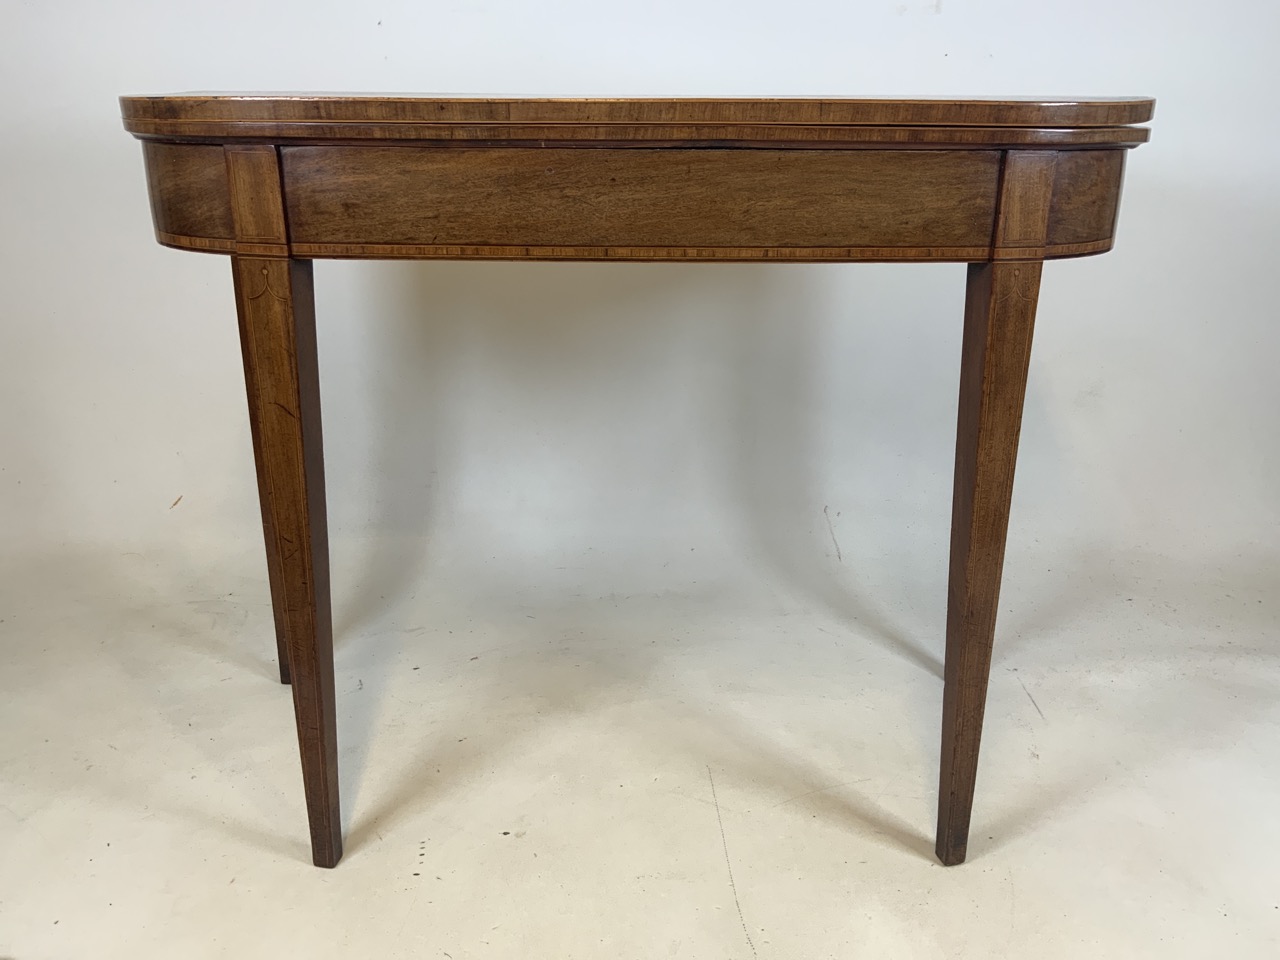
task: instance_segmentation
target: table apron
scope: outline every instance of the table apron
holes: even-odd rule
[[[276,146],[285,207],[289,254],[297,258],[345,258],[804,261],[984,261],[1024,256],[997,243],[1000,199],[1009,158],[1029,151],[993,150],[595,149],[519,146],[334,145]],[[236,252],[224,151],[219,144],[144,142],[153,213],[159,242],[181,248],[226,253]],[[1049,221],[1042,255],[1047,258],[1103,252],[1111,247],[1126,151],[1113,149],[1036,151],[1053,156]]]

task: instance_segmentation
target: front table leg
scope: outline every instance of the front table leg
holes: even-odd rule
[[[970,264],[969,268],[963,338],[951,542],[939,802],[936,853],[943,864],[952,865],[965,861],[967,844],[1021,419],[1042,263],[1033,261]]]
[[[259,479],[265,529],[274,536],[280,595],[272,598],[283,610],[314,864],[334,867],[342,855],[336,738],[335,698],[325,495],[311,262],[299,260],[234,256],[232,261],[250,405],[259,435]]]

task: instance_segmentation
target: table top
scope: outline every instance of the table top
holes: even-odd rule
[[[1133,145],[1147,140],[1147,129],[1130,125],[1150,120],[1155,105],[1151,98],[752,98],[549,98],[287,93],[187,93],[174,95],[121,97],[125,128],[141,138],[211,142],[237,139],[322,141],[329,140],[537,140],[568,141],[917,143],[924,145]]]

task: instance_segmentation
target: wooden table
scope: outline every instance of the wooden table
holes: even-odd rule
[[[314,863],[332,868],[341,855],[327,532],[311,260],[333,258],[751,261],[952,261],[969,263],[964,317],[951,547],[936,853],[945,865],[965,859],[1032,329],[1044,260],[1106,252],[1112,246],[1126,150],[1147,140],[1153,100],[561,99],[197,94],[120,99],[126,129],[142,140],[156,236],[163,245],[231,256],[282,681],[292,684]]]

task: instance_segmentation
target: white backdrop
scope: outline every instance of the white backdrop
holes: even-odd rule
[[[1277,548],[1280,381],[1273,375],[1280,345],[1273,289],[1280,141],[1274,121],[1280,6],[1260,0],[1048,0],[888,0],[854,3],[261,3],[128,3],[7,3],[0,56],[3,81],[0,372],[0,545],[22,564],[132,551],[253,557],[261,546],[227,261],[162,249],[152,240],[139,147],[119,126],[117,95],[195,90],[315,90],[597,95],[1141,94],[1159,98],[1152,142],[1131,154],[1116,250],[1102,257],[1052,264],[1045,272],[1008,563],[1037,566],[1039,590],[1018,605],[1052,602],[1055,579],[1092,578],[1104,565],[1156,562],[1168,577],[1257,580]],[[334,558],[351,560],[358,582],[334,583],[348,625],[411,589],[429,557],[460,571],[485,569],[518,583],[560,566],[584,567],[622,588],[677,587],[749,562],[821,597],[833,585],[903,598],[930,589],[918,626],[939,640],[964,267],[869,265],[316,264]]]
[[[1280,580],[1280,328],[1275,321],[1280,7],[1272,0],[921,0],[643,3],[5,2],[0,11],[0,956],[743,956],[749,934],[763,956],[1204,957],[1229,940],[1238,956],[1276,956],[1277,591]],[[964,267],[958,265],[316,264],[347,857],[333,873],[310,869],[287,694],[273,682],[271,623],[229,269],[226,258],[165,250],[153,242],[139,145],[120,128],[117,96],[205,89],[459,92],[543,95],[1154,95],[1153,141],[1131,153],[1115,251],[1047,266],[1044,274],[969,865],[944,871],[930,859]]]

